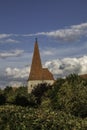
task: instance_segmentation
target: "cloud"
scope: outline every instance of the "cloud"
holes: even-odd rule
[[[45,64],[43,66],[49,69],[53,74],[55,78],[60,77],[64,77],[68,75],[73,73],[80,74],[87,74],[87,57],[86,55],[81,57],[75,58],[69,58],[69,57],[67,58],[57,59],[50,61],[45,62]],[[3,84],[4,86],[8,85],[18,87],[16,86],[26,85],[27,81],[30,71],[30,66],[26,66],[22,68],[18,68],[14,67],[16,68],[7,67],[5,70],[5,72],[2,78],[1,77],[1,85],[3,80],[2,79],[4,79],[4,84]]]
[[[64,29],[54,30],[56,31],[44,32],[38,32],[34,34],[26,34],[22,36],[30,36],[28,37],[33,36],[37,36],[41,35],[55,38],[60,41],[66,42],[70,42],[78,40],[83,36],[87,36],[87,23],[83,23],[78,25],[73,25],[68,27]]]
[[[19,41],[9,38],[10,39],[7,39],[3,42],[8,43],[19,43]]]
[[[11,57],[15,57],[19,56],[23,54],[24,50],[12,50],[14,51],[6,52],[1,52],[0,54],[0,58],[4,59],[5,58]]]
[[[24,85],[23,82],[16,81],[13,81],[9,82],[8,86],[16,87],[16,88]]]
[[[16,34],[0,34],[0,43],[19,43],[19,41],[12,38],[13,37],[18,37],[20,35]]]
[[[13,35],[11,34],[0,34],[0,39],[7,38]]]
[[[87,56],[82,56],[84,57],[74,58],[68,58],[58,59],[50,61],[45,62],[45,64],[43,66],[47,68],[52,72],[54,76],[56,75],[60,77],[63,77],[73,73],[80,74],[86,74],[87,72]],[[29,75],[30,71],[30,66],[26,66],[28,67],[20,68],[12,68],[10,67],[6,68],[5,72],[7,76],[11,77],[15,79],[19,78],[22,79],[27,79]]]
[[[40,32],[29,34],[0,34],[0,39],[4,39],[4,41],[2,40],[0,40],[1,43],[10,43],[8,42],[12,43],[10,42],[14,43],[16,43],[20,42],[12,39],[10,38],[13,37],[27,37],[40,36],[44,36],[51,37],[63,42],[71,42],[76,41],[81,39],[81,37],[86,37],[87,35],[87,23],[80,23],[82,24],[74,25],[73,25],[66,27],[65,28],[52,31],[44,32]],[[10,39],[5,39],[5,38],[9,38]]]
[[[54,49],[50,50],[52,49],[47,50],[49,49],[45,50],[42,50],[41,53],[42,56],[50,56],[54,55],[55,52],[54,51],[53,53]],[[53,51],[52,52],[52,50],[53,50]]]
[[[20,41],[9,38],[10,39],[4,39],[0,40],[0,43],[20,43]]]
[[[30,68],[28,65],[27,67],[21,68],[14,68],[8,67],[4,70],[3,74],[0,75],[0,88],[3,88],[7,86],[17,87],[21,86],[25,85],[23,86],[27,85],[28,75],[29,77]]]
[[[87,23],[83,23],[78,25],[73,25],[72,28],[83,30],[87,30]]]
[[[62,29],[50,32],[47,33],[48,36],[56,38],[59,40],[67,42],[74,41],[75,41],[82,37],[83,36],[87,36],[87,23],[83,23],[78,25],[73,25],[65,29]]]
[[[45,63],[45,67],[49,68],[49,69],[53,74],[61,77],[62,76],[63,77],[73,73],[80,74],[87,74],[87,56],[82,56],[84,57],[74,58],[68,58],[58,59],[50,61],[48,61]]]
[[[21,79],[25,78],[28,78],[29,73],[30,69],[30,67],[18,68],[13,68],[7,67],[9,68],[6,68],[5,72],[7,76],[9,76],[15,78],[23,78]]]
[[[20,36],[28,37],[35,36],[43,35],[47,35],[47,32],[36,32],[38,33],[28,34],[24,34]]]
[[[0,72],[0,88],[6,88],[4,87],[9,86],[16,87],[23,86],[27,85],[28,76],[29,76],[30,67],[28,65],[27,67],[21,68],[15,68],[7,67],[2,74]]]

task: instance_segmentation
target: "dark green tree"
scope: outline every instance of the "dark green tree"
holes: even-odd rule
[[[52,89],[52,86],[46,83],[41,83],[43,84],[39,84],[33,89],[32,94],[36,97],[36,101],[39,106],[41,104],[42,96],[44,96],[45,92],[46,92],[50,89]]]
[[[65,112],[70,113],[75,116],[81,117],[83,118],[87,117],[87,88],[86,81],[82,79],[80,79],[82,78],[76,75],[68,75],[70,76],[66,78],[64,83],[63,81],[60,86],[60,88],[58,83],[56,83],[54,84],[50,97],[51,97],[51,101],[53,109],[65,111]],[[54,95],[53,97],[53,93],[55,93]]]
[[[6,102],[6,96],[4,94],[0,94],[0,105],[4,105]]]

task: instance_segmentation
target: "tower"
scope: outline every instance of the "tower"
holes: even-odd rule
[[[38,46],[37,39],[36,39],[35,43],[33,56],[32,60],[31,69],[29,77],[29,80],[40,80],[41,78],[42,71],[42,67],[40,55]]]
[[[31,92],[35,86],[41,83],[44,83],[53,84],[54,80],[52,73],[46,68],[42,68],[42,65],[39,51],[37,39],[35,40],[34,51],[32,61],[31,68],[28,80],[28,93],[32,93]]]

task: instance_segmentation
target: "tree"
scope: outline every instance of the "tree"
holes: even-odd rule
[[[56,82],[56,87],[54,83],[53,89],[50,96],[51,98],[51,102],[53,109],[65,111],[65,112],[70,113],[75,116],[78,116],[83,118],[87,117],[87,83],[86,85],[85,80],[83,80],[80,78],[78,77],[80,76],[70,75],[70,76],[66,78],[65,82],[62,82],[60,88],[57,84]],[[53,97],[52,95],[54,94],[52,94],[54,91],[55,95]]]
[[[24,106],[28,106],[28,102],[29,103],[26,97],[25,96],[17,95],[15,99],[15,104],[17,105]]]
[[[6,97],[6,102],[10,104],[14,103],[15,98],[15,94],[16,94],[14,90],[11,86],[7,86],[4,90],[4,93]]]
[[[0,105],[2,105],[6,103],[6,96],[4,94],[0,94]]]
[[[48,84],[44,83],[40,84],[39,84],[33,89],[32,93],[36,98],[37,104],[40,105],[41,103],[42,96],[44,96],[45,92],[47,92],[50,88],[51,90],[52,86]]]

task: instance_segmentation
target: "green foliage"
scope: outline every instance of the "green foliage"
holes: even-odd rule
[[[18,95],[15,97],[15,99],[14,104],[20,106],[26,107],[27,106],[32,107],[36,107],[37,106],[35,97],[32,95],[27,95],[29,94],[25,95],[20,95],[22,94]]]
[[[61,84],[59,88],[59,84],[60,84],[59,82],[57,86],[57,83],[55,87],[55,84],[51,93],[50,98],[51,96],[51,102],[53,109],[65,111],[65,112],[70,113],[75,116],[78,116],[83,118],[87,117],[87,85],[86,83],[87,81],[83,80],[78,76],[73,74],[74,75],[69,75],[69,77],[67,77],[65,81],[61,83],[63,84]],[[56,93],[54,94],[56,95],[52,96],[53,95],[52,93]]]
[[[4,91],[0,89],[0,94],[4,93],[2,92]]]
[[[28,106],[28,101],[26,97],[24,96],[17,95],[15,99],[15,104],[17,105],[24,106]]]
[[[38,105],[41,104],[42,97],[44,96],[45,92],[46,92],[53,87],[48,84],[44,83],[42,84],[38,84],[34,89],[32,92],[32,96],[33,94],[36,98],[36,101]]]
[[[0,105],[2,105],[6,103],[6,98],[4,94],[0,94]]]
[[[6,102],[10,104],[12,104],[14,102],[15,98],[15,92],[11,86],[7,86],[4,90],[4,94],[6,97]]]
[[[0,100],[4,104],[9,104],[7,105],[1,105],[0,108],[0,130],[49,130],[87,130],[87,80],[83,79],[77,75],[74,74],[70,75],[65,79],[57,79],[53,85],[54,86],[52,86],[45,84],[40,84],[35,88],[31,94],[27,94],[27,87],[22,87],[15,89],[15,91],[10,87],[5,88],[5,89],[0,91],[0,93],[1,97],[4,96],[6,100],[1,100],[2,98],[0,98]],[[14,105],[11,104],[16,104]]]
[[[46,129],[53,130],[87,130],[87,118],[85,119],[77,118],[73,116],[70,114],[66,114],[65,112],[61,111],[52,111],[48,109],[44,110],[40,109],[41,108],[37,109],[24,107],[14,106],[7,106],[9,105],[0,107],[0,129],[3,130],[7,130],[5,129],[10,130],[48,130]]]

